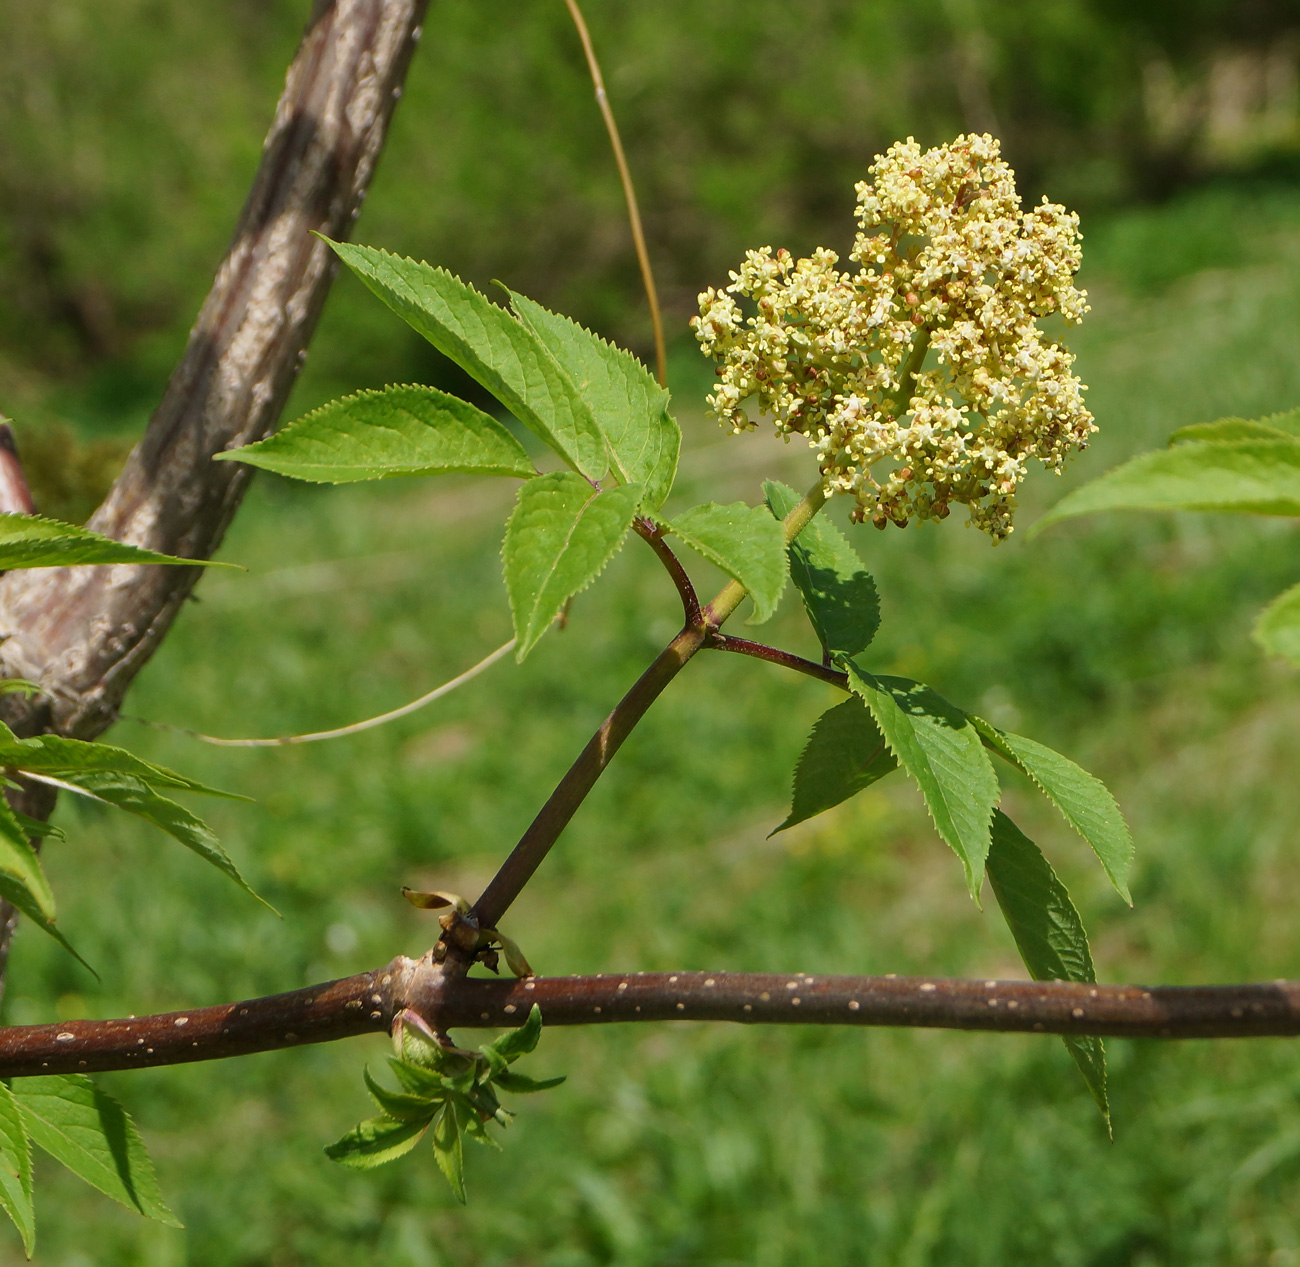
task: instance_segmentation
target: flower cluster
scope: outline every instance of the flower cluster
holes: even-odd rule
[[[704,352],[718,360],[718,384],[708,401],[718,418],[735,432],[752,428],[745,402],[774,418],[777,432],[808,437],[830,490],[855,496],[855,519],[905,526],[911,518],[945,518],[953,501],[968,504],[971,522],[998,540],[1010,534],[1015,492],[1031,456],[1058,472],[1070,451],[1084,448],[1096,425],[1084,405],[1070,352],[1044,337],[1036,321],[1056,312],[1073,325],[1088,311],[1085,294],[1071,284],[1080,262],[1078,216],[1048,202],[1022,212],[1012,173],[992,136],[969,135],[925,152],[912,139],[895,145],[869,169],[873,180],[857,185],[859,229],[851,256],[859,271],[840,271],[838,255],[824,248],[796,261],[786,250],[751,250],[725,290],[706,289],[692,324]],[[748,317],[734,296],[753,302]]]

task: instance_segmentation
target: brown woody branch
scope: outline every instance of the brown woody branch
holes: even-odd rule
[[[274,427],[302,362],[334,272],[333,254],[312,233],[346,238],[368,188],[416,42],[427,0],[319,0],[287,78],[248,202],[186,347],[149,426],[89,527],[111,537],[182,557],[206,559],[215,552],[247,486],[250,467],[211,461],[214,453],[264,438]],[[45,731],[91,739],[111,725],[127,687],[158,645],[198,579],[198,569],[146,567],[78,568],[11,572],[0,583],[0,674],[38,680],[48,694],[27,703],[6,696],[4,716],[21,734]]]
[[[88,526],[110,537],[185,558],[207,559],[216,551],[245,491],[252,468],[211,461],[215,453],[262,439],[274,429],[304,357],[336,268],[333,254],[312,232],[346,239],[368,189],[415,46],[428,0],[317,0],[276,111],[250,195],[181,358],[144,435]],[[0,677],[37,680],[44,693],[29,699],[13,694],[0,698],[0,718],[22,735],[49,732],[91,740],[110,726],[133,679],[157,648],[197,581],[201,569],[121,566],[12,571],[0,579]],[[16,916],[10,904],[0,901],[0,991]],[[45,789],[19,807],[42,818],[52,812],[53,798]],[[0,450],[0,471],[12,485],[17,457]]]
[[[388,1031],[396,1014],[409,1006],[437,1028],[507,1028],[520,1025],[536,1002],[547,1026],[683,1020],[752,1023],[880,1026],[1167,1039],[1300,1036],[1300,981],[1220,986],[1170,987],[881,976],[825,976],[686,972],[623,974],[499,981],[454,976],[426,957],[417,962],[400,957],[382,969],[280,995],[228,1005],[148,1016],[0,1029],[0,1077],[139,1068],[215,1059]]]

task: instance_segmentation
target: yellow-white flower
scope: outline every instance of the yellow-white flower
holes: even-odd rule
[[[913,518],[945,518],[953,501],[968,504],[971,522],[999,540],[1010,533],[1015,493],[1031,456],[1054,470],[1096,430],[1068,351],[1046,338],[1036,322],[1055,313],[1073,325],[1088,311],[1085,293],[1071,284],[1080,262],[1078,216],[1048,202],[1023,212],[1010,169],[992,136],[969,135],[925,152],[909,137],[875,160],[869,181],[857,185],[859,229],[851,256],[859,271],[839,271],[837,254],[824,248],[796,261],[786,250],[751,250],[725,290],[703,291],[694,327],[703,350],[718,361],[718,385],[708,399],[713,412],[734,432],[752,428],[746,402],[773,418],[779,434],[802,433],[814,449],[829,490],[855,497],[855,519],[904,526]]]

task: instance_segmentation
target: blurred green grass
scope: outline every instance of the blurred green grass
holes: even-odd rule
[[[744,245],[773,244],[805,255],[818,243],[848,251],[854,183],[887,145],[909,134],[930,145],[971,130],[998,134],[1029,202],[1043,194],[1091,214],[1194,187],[1208,179],[1275,178],[1295,187],[1300,133],[1285,85],[1294,73],[1294,0],[1197,0],[1196,4],[999,0],[715,0],[701,7],[676,0],[587,0],[585,7],[633,166],[665,311],[681,329],[700,289],[723,279]],[[311,6],[304,0],[232,0],[217,6],[170,0],[0,0],[0,408],[32,432],[61,420],[98,435],[136,434],[157,402],[246,195],[277,94]],[[559,0],[439,0],[433,7],[361,224],[370,241],[436,261],[485,288],[498,277],[647,354],[650,341],[621,195],[572,24]],[[447,375],[446,365],[341,279],[351,317],[324,330],[311,349],[318,399],[379,382]],[[1126,221],[1132,275],[1160,260],[1160,279],[1236,248],[1235,203],[1215,221],[1201,208],[1176,233],[1150,253],[1136,221]],[[1215,84],[1240,75],[1242,52],[1277,55],[1216,107]],[[1162,74],[1174,85],[1186,120],[1170,132],[1158,101]],[[1205,148],[1220,105],[1240,145]],[[85,501],[63,494],[59,506],[83,512]]]
[[[569,1073],[561,1089],[523,1102],[500,1155],[472,1152],[469,1208],[456,1207],[427,1153],[364,1177],[333,1167],[319,1150],[367,1111],[359,1068],[384,1056],[380,1040],[102,1079],[138,1115],[185,1233],[149,1226],[39,1162],[40,1264],[476,1264],[565,1267],[605,1264],[1300,1264],[1300,1074],[1290,1043],[1111,1043],[1114,1145],[1056,1040],[935,1033],[710,1028],[687,1025],[550,1031],[532,1061],[538,1074]],[[1069,753],[1110,782],[1138,840],[1134,911],[1120,906],[1084,847],[1026,787],[1008,779],[1010,812],[1052,857],[1086,914],[1103,979],[1187,982],[1298,976],[1295,769],[1300,753],[1300,680],[1248,641],[1253,613],[1300,572],[1291,523],[1186,516],[1083,521],[996,548],[956,524],[853,534],[882,589],[884,625],[872,658]],[[123,721],[115,740],[258,802],[201,806],[249,878],[285,915],[278,922],[167,840],[78,804],[59,808],[70,841],[47,849],[63,928],[102,973],[98,984],[35,931],[19,932],[3,1018],[10,1023],[140,1012],[233,999],[356,971],[429,944],[431,923],[399,899],[400,884],[477,891],[607,709],[676,626],[676,597],[649,554],[632,543],[523,667],[501,666],[426,712],[349,740],[277,751],[220,750]],[[509,918],[508,927],[543,973],[682,968],[1019,975],[1014,948],[995,911],[973,908],[959,870],[900,777],[773,841],[798,748],[832,692],[738,657],[703,656],[661,700],[613,765]],[[451,480],[329,491],[259,477],[222,553],[250,573],[208,578],[127,701],[129,714],[229,737],[315,730],[388,709],[461,670],[509,635],[496,552],[512,486]],[[1300,233],[1285,203],[1211,195],[1101,226],[1088,268],[1095,312],[1074,343],[1102,433],[1062,481],[1031,479],[1022,525],[1058,494],[1191,421],[1284,409],[1300,401]],[[808,456],[763,437],[722,438],[696,411],[705,374],[684,348],[672,367],[689,448],[677,500],[755,498],[764,475],[808,482]],[[810,650],[790,596],[764,637]],[[1241,232],[1230,254],[1187,255],[1185,235],[1214,244],[1225,221]],[[325,323],[355,320],[337,295]]]

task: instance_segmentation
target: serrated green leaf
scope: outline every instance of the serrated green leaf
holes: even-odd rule
[[[481,1048],[484,1061],[477,1074],[477,1083],[481,1085],[505,1072],[508,1066],[508,1061],[490,1044]]]
[[[361,1122],[338,1141],[324,1149],[326,1156],[338,1163],[355,1170],[369,1170],[397,1159],[413,1149],[428,1128],[428,1120],[399,1121],[385,1115]]]
[[[395,1057],[388,1060],[398,1080],[407,1091],[417,1096],[430,1097],[448,1094],[448,1086],[441,1075],[433,1069]]]
[[[91,797],[125,810],[151,823],[224,873],[250,895],[274,912],[271,906],[249,886],[212,831],[203,821],[180,805],[159,793],[140,777],[108,771],[70,771],[61,775],[61,782]]]
[[[535,333],[515,317],[445,270],[370,248],[325,240],[369,289],[443,353],[459,365],[574,468],[595,481],[603,478],[609,466],[606,441],[573,383]]]
[[[548,1079],[538,1080],[507,1070],[496,1075],[492,1081],[502,1089],[517,1094],[534,1093],[550,1089],[566,1081],[566,1076],[562,1075]]]
[[[38,927],[57,942],[98,979],[98,974],[54,925],[55,913],[54,898],[35,852],[30,846],[25,822],[25,816],[17,815],[0,795],[0,896],[25,915]]]
[[[0,875],[0,897],[7,901],[56,942],[94,976],[99,980],[99,975],[95,970],[63,935],[52,922],[45,918],[27,889],[6,876]]]
[[[434,1124],[432,1135],[433,1148],[437,1162],[460,1204],[466,1204],[462,1134],[461,1110],[456,1100],[448,1102]]]
[[[1236,417],[1227,417],[1211,422],[1190,425],[1176,430],[1170,437],[1170,445],[1194,441],[1220,442],[1257,439],[1271,440],[1300,437],[1300,408],[1256,420],[1247,420]]]
[[[841,803],[897,768],[897,761],[886,745],[884,737],[861,698],[854,696],[825,712],[815,724],[795,769],[791,810],[788,816],[770,835],[775,834]]]
[[[1300,406],[1292,409],[1264,416],[1254,421],[1258,424],[1294,437],[1300,437]]]
[[[48,935],[76,960],[98,981],[100,977],[95,969],[64,936],[54,924],[43,919],[35,905],[23,905],[27,898],[26,891],[0,878],[0,896],[29,918],[32,923]]]
[[[376,1082],[366,1068],[362,1074],[368,1090],[379,1109],[393,1119],[400,1121],[422,1121],[427,1125],[438,1108],[438,1103],[427,1095],[395,1092]]]
[[[1262,611],[1255,624],[1253,634],[1255,639],[1266,652],[1286,658],[1295,664],[1300,664],[1300,585],[1296,585],[1286,591],[1274,600]]]
[[[260,442],[214,455],[217,459],[234,460],[300,480],[335,484],[404,476],[432,475],[456,472],[529,478],[537,472],[522,445],[495,419],[461,399],[428,386],[390,386],[381,390],[363,391],[328,404],[304,416]]]
[[[1112,884],[1123,899],[1133,905],[1126,880],[1134,852],[1132,838],[1117,801],[1101,781],[1061,754],[1032,739],[1002,731],[980,718],[970,715],[970,719],[989,746],[1032,780],[1095,852]]]
[[[499,1152],[504,1150],[498,1141],[488,1130],[486,1122],[482,1121],[476,1113],[468,1113],[462,1121],[462,1128],[465,1136],[480,1144]],[[507,1110],[499,1109],[498,1113],[504,1115],[507,1120],[512,1116]],[[507,1124],[498,1117],[497,1121],[503,1126]]]
[[[20,740],[0,722],[0,766],[9,766],[35,773],[63,777],[82,772],[120,773],[135,776],[152,786],[244,801],[252,799],[242,795],[219,790],[165,768],[145,761],[125,750],[106,743],[77,740],[55,735],[40,735]]]
[[[1195,424],[1180,428],[1171,434],[1169,441],[1170,446],[1192,442],[1232,442],[1246,440],[1274,440],[1291,438],[1287,432],[1262,423],[1235,418],[1224,418],[1214,422]]]
[[[516,659],[520,662],[540,639],[566,602],[594,579],[621,545],[635,514],[641,489],[635,484],[599,491],[580,476],[566,471],[533,478],[521,487],[516,508],[507,526],[502,555],[517,642]]]
[[[20,1233],[27,1259],[31,1257],[35,1242],[31,1148],[19,1105],[8,1085],[0,1082],[0,1203]]]
[[[172,1227],[182,1226],[163,1202],[146,1148],[132,1120],[118,1102],[82,1075],[71,1074],[20,1079],[13,1088],[28,1134],[35,1143],[86,1182],[128,1208]]]
[[[1300,516],[1300,439],[1261,439],[1217,442],[1197,441],[1141,455],[1068,495],[1031,528],[1033,533],[1062,519],[1109,510],[1166,510],[1210,511]]]
[[[811,520],[789,547],[790,577],[799,590],[809,618],[827,654],[857,655],[868,648],[879,626],[879,601],[875,583],[852,546],[835,526],[820,515]],[[799,504],[800,496],[792,488],[774,480],[763,484],[767,504],[776,518],[781,521]]]
[[[507,290],[515,312],[540,338],[574,383],[608,442],[612,459],[624,482],[643,485],[643,504],[651,511],[658,510],[672,488],[682,439],[679,426],[667,411],[669,394],[632,354],[605,341],[599,335],[517,293]]]
[[[785,583],[788,567],[787,552],[781,525],[765,507],[750,507],[742,501],[725,505],[709,503],[692,508],[677,517],[665,526],[692,549],[719,567],[743,586],[753,600],[755,611],[750,623],[762,624],[775,613]]]
[[[1083,923],[1066,890],[1039,849],[999,810],[994,815],[991,848],[987,863],[990,885],[1033,980],[1055,980],[1094,983],[1095,972]],[[1067,1035],[1062,1038],[1080,1070],[1110,1129],[1104,1048],[1100,1037]]]
[[[490,1081],[485,1080],[477,1083],[467,1095],[467,1103],[475,1111],[462,1119],[462,1124],[471,1134],[473,1129],[468,1124],[470,1119],[475,1117],[499,1120],[504,1127],[514,1115],[502,1108],[495,1088]]]
[[[543,1025],[542,1014],[538,1005],[534,1003],[523,1025],[515,1029],[508,1030],[496,1038],[485,1050],[490,1049],[510,1063],[535,1049],[539,1041]]]
[[[30,899],[45,920],[52,922],[56,917],[55,901],[37,855],[30,845],[28,835],[17,816],[2,796],[0,796],[0,876],[25,890]]]
[[[148,564],[230,568],[236,565],[205,560],[183,559],[115,541],[85,528],[35,516],[11,514],[0,515],[0,571],[28,568],[79,565]]]
[[[19,824],[25,837],[29,839],[48,839],[62,840],[66,838],[62,829],[44,820],[34,818],[20,812],[10,809]]]
[[[875,676],[858,668],[848,656],[839,656],[836,661],[847,673],[851,690],[865,700],[893,753],[919,787],[938,832],[962,862],[971,896],[978,902],[990,837],[990,822],[1000,795],[997,780],[979,733],[964,712],[947,702],[929,687],[909,679]]]

